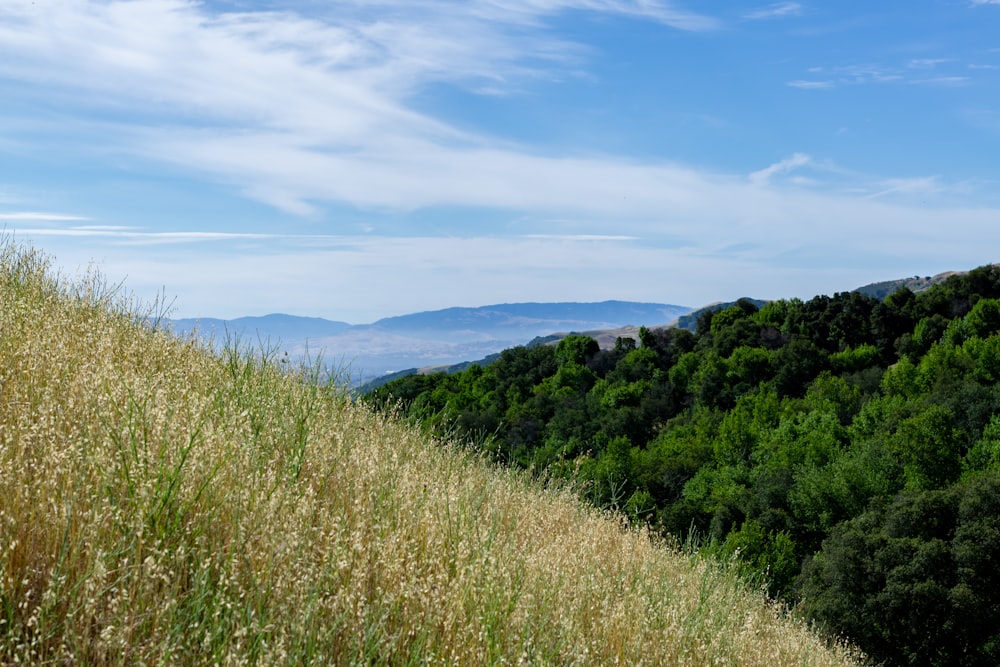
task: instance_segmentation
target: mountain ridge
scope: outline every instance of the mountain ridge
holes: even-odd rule
[[[490,322],[515,328],[524,327],[539,321],[560,321],[588,326],[602,319],[619,322],[630,317],[645,321],[658,314],[665,318],[677,317],[679,312],[690,312],[690,307],[659,303],[608,300],[599,302],[521,302],[493,304],[476,307],[452,307],[430,311],[424,311],[379,319],[370,326],[392,329],[401,328],[410,329],[445,323],[467,323]],[[625,320],[623,324],[633,323]]]
[[[308,358],[317,354],[347,368],[351,383],[360,384],[401,369],[455,364],[484,357],[558,331],[591,331],[626,326],[656,325],[668,322],[690,311],[691,307],[660,303],[609,300],[598,302],[521,302],[472,307],[454,307],[383,318],[373,323],[354,325],[338,321],[276,313],[263,316],[250,316],[227,320],[216,318],[181,318],[164,320],[168,327],[179,335],[208,337],[221,346],[230,340],[276,347],[293,357]]]
[[[945,281],[952,276],[965,274],[969,271],[948,271],[929,276],[916,276],[892,280],[871,283],[852,290],[870,297],[882,299],[904,287],[908,288],[915,293],[919,293]]]

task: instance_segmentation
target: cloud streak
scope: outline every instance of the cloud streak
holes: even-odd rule
[[[800,16],[803,12],[803,8],[801,4],[796,2],[779,2],[767,6],[744,14],[743,18],[747,20],[759,20],[792,16]]]
[[[794,80],[787,83],[788,86],[805,90],[816,90],[829,89],[835,87],[835,82],[828,80]]]
[[[904,84],[921,86],[956,87],[964,86],[972,83],[973,79],[966,74],[941,74],[927,77],[929,70],[938,70],[943,65],[953,64],[959,66],[954,58],[921,58],[910,60],[902,65],[865,64],[831,67],[811,67],[808,71],[813,77],[788,81],[787,86],[807,90],[830,89],[843,86],[880,85],[891,84]],[[964,70],[991,68],[971,64],[964,67]]]
[[[756,185],[767,185],[773,176],[780,174],[788,173],[805,166],[809,165],[812,161],[808,155],[800,153],[796,153],[790,157],[769,166],[764,169],[754,172],[749,175],[750,182]]]
[[[88,220],[90,218],[80,216],[40,212],[0,212],[0,222],[18,222],[22,223],[45,222],[82,221]]]

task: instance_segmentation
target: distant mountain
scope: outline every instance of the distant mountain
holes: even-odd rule
[[[937,284],[942,283],[952,276],[968,273],[964,271],[951,271],[925,277],[917,276],[887,281],[873,283],[854,289],[858,293],[875,298],[882,299],[904,287],[908,288],[915,293],[924,291]]]
[[[619,301],[606,301],[597,303],[583,303],[575,302],[498,304],[472,308],[456,307],[387,318],[378,321],[372,326],[391,331],[404,330],[408,332],[450,330],[500,331],[521,332],[543,329],[550,331],[587,328],[608,328],[616,326],[649,322],[667,322],[691,310],[687,307],[663,304]]]
[[[497,304],[475,308],[458,307],[386,318],[371,324],[355,325],[322,319],[279,314],[223,320],[212,318],[195,318],[168,320],[168,325],[179,334],[187,335],[194,331],[212,338],[220,346],[229,337],[236,337],[246,344],[267,343],[294,357],[321,354],[326,363],[347,374],[353,384],[363,383],[401,369],[452,365],[483,358],[542,336],[560,332],[578,332],[665,324],[690,311],[688,307],[665,304],[618,301],[595,303],[562,302]]]
[[[227,320],[212,318],[188,318],[169,320],[173,329],[183,335],[196,331],[202,334],[210,334],[218,338],[229,333],[255,337],[260,334],[275,340],[295,340],[305,338],[319,338],[337,335],[353,326],[345,322],[334,321],[313,317],[301,317],[283,314],[271,314],[263,316],[250,316]]]

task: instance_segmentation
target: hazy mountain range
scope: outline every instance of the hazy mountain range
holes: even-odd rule
[[[295,358],[320,354],[327,365],[347,375],[351,382],[357,384],[399,370],[457,363],[486,356],[528,342],[537,337],[562,332],[581,332],[666,324],[691,311],[690,307],[666,304],[619,301],[596,302],[530,303],[500,304],[472,308],[458,307],[385,318],[370,324],[356,325],[324,319],[280,314],[232,319],[196,318],[167,320],[168,325],[181,336],[196,332],[221,345],[230,339],[238,339],[243,345],[262,346]]]
[[[227,339],[236,338],[244,345],[262,346],[295,359],[321,356],[325,364],[356,385],[405,370],[446,368],[486,358],[505,349],[531,342],[553,342],[571,332],[592,335],[604,347],[611,347],[618,336],[637,337],[639,327],[679,326],[693,329],[698,314],[707,308],[721,308],[733,302],[720,302],[699,308],[659,303],[608,301],[592,303],[570,302],[497,304],[479,307],[456,307],[389,317],[370,324],[357,325],[320,318],[279,314],[231,319],[197,318],[166,320],[181,336],[197,332],[222,346]],[[949,272],[931,276],[916,276],[866,285],[853,290],[879,299],[904,286],[918,293],[960,272]],[[751,299],[760,306],[765,301]]]

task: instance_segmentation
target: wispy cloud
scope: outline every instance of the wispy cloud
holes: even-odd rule
[[[747,20],[757,20],[802,15],[803,11],[802,4],[795,2],[779,2],[743,14],[743,18]]]
[[[835,87],[835,82],[828,80],[794,80],[787,82],[786,85],[797,88],[807,90],[812,90],[829,89]]]
[[[902,65],[865,64],[831,67],[809,67],[807,72],[816,78],[792,80],[785,85],[806,90],[813,89],[828,89],[843,86],[901,84],[955,87],[971,83],[972,79],[967,75],[945,73],[935,76],[927,76],[928,70],[938,70],[943,65],[952,64],[959,65],[953,58],[924,58],[910,60]],[[975,66],[969,65],[964,71]]]
[[[66,0],[57,11],[34,9],[28,3],[0,3],[0,75],[59,96],[60,103],[73,104],[77,117],[128,108],[137,120],[106,125],[101,144],[120,152],[201,171],[255,199],[297,215],[310,215],[322,201],[404,209],[433,205],[495,205],[544,198],[574,201],[589,188],[554,188],[559,195],[542,197],[543,184],[563,169],[593,177],[603,166],[595,161],[537,158],[530,151],[441,121],[411,107],[411,98],[429,83],[445,82],[471,90],[515,91],[521,81],[553,76],[586,60],[586,48],[551,35],[545,22],[557,13],[573,10],[642,18],[686,31],[715,28],[715,20],[665,2],[612,0],[513,0],[509,2],[404,2],[397,0],[347,3],[327,19],[305,18],[290,12],[210,13],[207,5],[179,0],[152,0],[143,3]],[[681,186],[686,175],[677,169],[655,167],[649,170],[611,164],[612,184],[641,171],[640,182],[655,178]],[[613,186],[602,188],[605,196],[619,196]],[[370,14],[375,6],[394,11]]]
[[[468,15],[480,20],[525,26],[538,25],[544,17],[567,11],[584,11],[622,15],[658,21],[673,28],[694,31],[711,30],[719,27],[719,22],[707,15],[677,7],[678,3],[660,0],[505,0],[501,2],[474,0],[458,6],[446,0],[423,0],[416,2],[409,0],[350,0],[353,5],[365,9],[379,9],[392,8],[394,15],[425,17],[432,14],[442,16]]]
[[[565,211],[603,215],[615,215],[656,212],[665,206],[682,207],[694,205],[700,194],[713,187],[713,177],[680,165],[664,164],[641,164],[606,158],[540,156],[500,147],[447,147],[425,139],[382,139],[348,154],[319,152],[287,142],[285,136],[256,136],[161,132],[149,137],[150,151],[179,165],[192,163],[242,182],[250,195],[297,212],[298,203],[331,199],[362,208],[406,211],[437,206],[479,206],[518,210]],[[260,155],[270,156],[266,162],[255,158]]]
[[[912,194],[933,194],[941,191],[942,187],[938,177],[932,176],[930,177],[925,177],[902,179],[891,179],[884,181],[882,189],[868,196],[868,199],[874,199],[897,193]]]
[[[860,64],[835,68],[831,70],[845,81],[856,84],[886,83],[898,81],[904,78],[899,68],[874,64]]]
[[[9,222],[20,222],[24,223],[41,222],[83,221],[90,219],[88,217],[42,212],[0,212],[0,221]]]
[[[800,79],[788,82],[787,85],[802,89],[826,89],[846,85],[857,85],[886,83],[899,81],[903,79],[903,75],[900,69],[871,64],[863,64],[827,68],[823,67],[812,67],[807,71],[813,75],[819,75],[823,78]]]
[[[159,231],[128,225],[80,224],[60,224],[88,220],[82,217],[52,214],[26,213],[0,214],[0,221],[19,223],[49,223],[49,226],[33,226],[20,228],[33,237],[54,237],[103,239],[117,244],[142,245],[225,243],[244,241],[279,243],[290,246],[317,246],[343,243],[346,236],[335,234],[268,233],[242,232],[233,232],[217,230],[191,230]]]
[[[912,59],[906,64],[910,68],[932,68],[944,63],[951,62],[953,59],[939,58],[921,58],[919,59]]]
[[[639,237],[623,235],[591,234],[566,234],[562,235],[552,234],[524,234],[521,238],[532,239],[579,241],[603,242],[640,241]]]
[[[949,87],[955,87],[967,85],[971,82],[971,78],[966,76],[940,76],[936,77],[929,77],[909,80],[909,83],[916,85],[925,85]]]
[[[776,175],[788,173],[805,166],[809,165],[812,161],[808,155],[801,153],[796,153],[790,157],[773,164],[761,170],[753,172],[748,177],[751,183],[758,185],[766,185]]]
[[[155,232],[137,231],[131,228],[118,226],[74,226],[68,227],[34,228],[29,231],[32,236],[43,237],[103,238],[131,244],[168,244],[214,242],[241,240],[268,240],[286,238],[279,235],[267,234],[237,233],[206,231]]]

